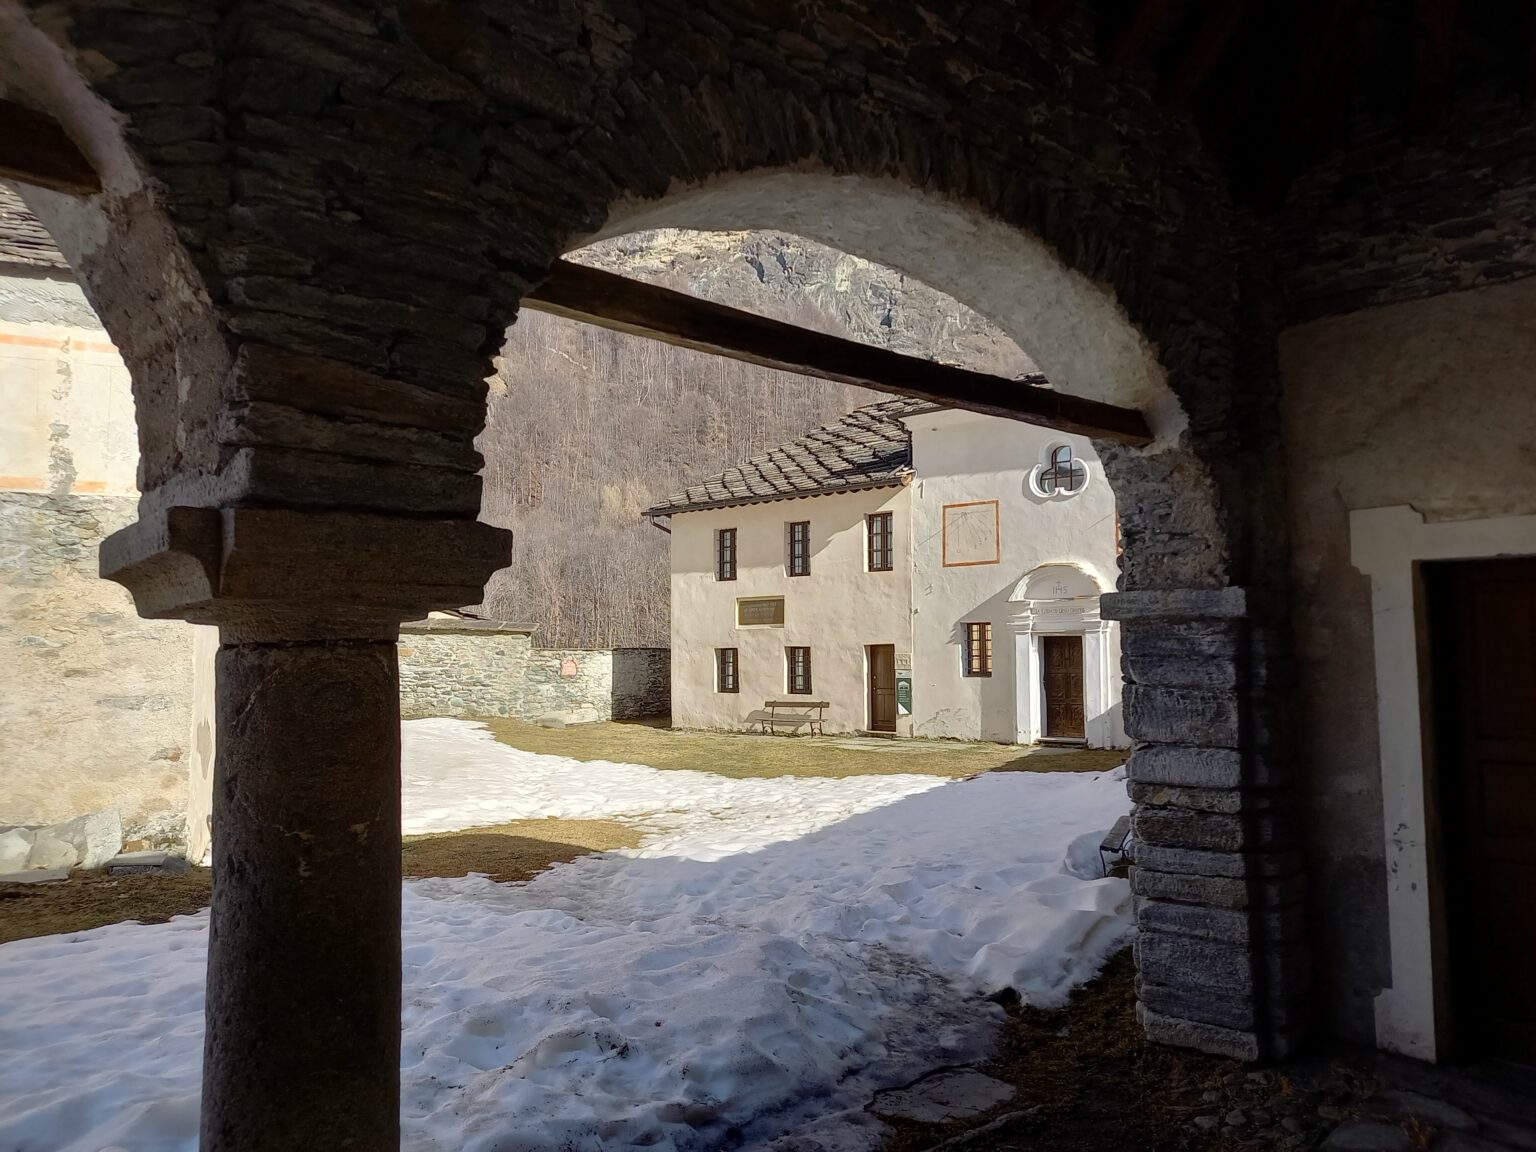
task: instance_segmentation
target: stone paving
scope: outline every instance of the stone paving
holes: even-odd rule
[[[1353,1050],[1289,1062],[1276,1067],[1243,1069],[1233,1065],[1215,1075],[1193,1074],[1186,1082],[1165,1084],[1162,1103],[1172,1105],[1184,1118],[1172,1131],[1149,1123],[1144,1100],[1126,1099],[1126,1086],[1108,1074],[1068,1125],[1047,1122],[1038,1106],[1028,1106],[1029,1085],[1019,1085],[1018,1102],[1001,1097],[974,1128],[968,1122],[977,1112],[945,1107],[917,1085],[898,1096],[900,1108],[883,1101],[871,1109],[882,1116],[953,1122],[949,1132],[917,1146],[933,1150],[980,1152],[1085,1152],[1102,1148],[1130,1148],[1148,1152],[1536,1152],[1536,1069],[1491,1065],[1465,1069],[1437,1067],[1384,1054]],[[982,1083],[998,1084],[976,1074],[951,1071],[945,1078],[973,1076]],[[929,1107],[912,1110],[908,1097],[913,1091]]]

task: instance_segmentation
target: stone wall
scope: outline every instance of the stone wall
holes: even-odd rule
[[[1275,247],[1280,256],[1289,319],[1294,322],[1523,278],[1536,272],[1536,128],[1527,103],[1504,90],[1468,95],[1451,108],[1443,130],[1404,147],[1401,127],[1390,119],[1362,120],[1348,145],[1298,183],[1275,230]]]
[[[667,715],[670,709],[669,651],[663,647],[607,650],[534,649],[531,644],[533,627],[492,621],[434,618],[402,625],[400,647],[401,707],[403,716],[509,717],[533,722],[543,720],[577,723]]]
[[[1295,467],[1290,480],[1299,720],[1297,768],[1302,777],[1311,864],[1321,892],[1316,921],[1323,1005],[1333,1031],[1357,1041],[1371,1041],[1379,1018],[1378,995],[1393,984],[1387,920],[1389,843],[1384,823],[1370,579],[1353,565],[1349,516],[1355,510],[1410,505],[1432,522],[1536,515],[1531,465],[1536,458],[1536,409],[1530,387],[1536,371],[1536,280],[1527,279],[1319,320],[1289,330],[1281,337],[1286,442]],[[1423,838],[1424,830],[1393,827],[1393,842]],[[1390,388],[1351,388],[1356,380],[1391,381]]]
[[[402,716],[408,718],[428,716],[478,716],[519,717],[523,715],[524,683],[529,664],[532,627],[491,621],[434,618],[402,625],[399,649]]]
[[[141,620],[125,590],[96,577],[96,548],[103,535],[133,520],[134,498],[0,491],[0,685],[0,823],[51,823],[112,806],[120,810],[126,838],[180,841],[186,803],[191,689],[190,628],[179,622]]]
[[[119,808],[126,838],[174,844],[184,836],[192,695],[191,630],[179,622],[141,620],[126,590],[97,578],[97,546],[106,535],[133,521],[136,513],[136,430],[127,374],[77,286],[63,273],[0,265],[0,686],[0,823],[55,823],[89,811]]]

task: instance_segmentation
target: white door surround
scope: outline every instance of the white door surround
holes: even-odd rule
[[[1039,743],[1043,735],[1045,702],[1040,638],[1049,635],[1079,635],[1083,638],[1085,743],[1092,748],[1112,747],[1121,741],[1110,702],[1116,698],[1111,678],[1119,674],[1110,653],[1109,637],[1114,623],[1099,618],[1100,585],[1096,579],[1073,564],[1052,564],[1039,566],[1020,580],[1009,600],[1020,607],[1008,622],[1014,633],[1015,705],[1016,714],[1015,741],[1021,744]]]
[[[1352,565],[1371,579],[1371,590],[1392,982],[1375,1000],[1376,1039],[1379,1047],[1429,1061],[1437,1058],[1436,990],[1429,887],[1436,882],[1429,865],[1424,724],[1421,708],[1420,653],[1424,632],[1419,605],[1419,562],[1536,555],[1536,515],[1428,523],[1409,505],[1353,511],[1350,515]]]

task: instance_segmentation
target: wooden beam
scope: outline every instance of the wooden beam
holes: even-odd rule
[[[787,372],[846,383],[1072,433],[1139,446],[1151,441],[1150,429],[1140,411],[1068,395],[1043,386],[1044,377],[1017,381],[912,357],[823,334],[582,265],[559,260],[547,280],[522,300],[525,307],[565,318]]]
[[[0,179],[12,180],[73,195],[91,195],[102,190],[99,178],[84,155],[55,119],[40,112],[12,101],[0,100]]]
[[[1104,62],[1107,67],[1120,69],[1132,67],[1139,63],[1168,14],[1169,0],[1139,0],[1134,10],[1112,39],[1104,52]]]
[[[1160,85],[1159,98],[1164,106],[1175,112],[1186,111],[1224,55],[1231,38],[1246,14],[1247,0],[1229,0],[1211,6],[1194,37],[1187,43],[1174,65]]]
[[[1455,0],[1418,0],[1415,10],[1413,78],[1409,112],[1411,132],[1415,135],[1430,133],[1437,126],[1445,105],[1453,77],[1456,13]]]
[[[1074,0],[1035,0],[1032,9],[1032,16],[1035,26],[1042,31],[1051,32],[1073,6]]]

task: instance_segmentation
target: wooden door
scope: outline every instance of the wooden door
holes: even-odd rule
[[[1491,1056],[1536,1063],[1536,863],[1536,559],[1457,562],[1425,566],[1431,626],[1430,675],[1435,704],[1435,768],[1444,848],[1443,905],[1448,938],[1451,1042],[1467,1057]]]
[[[895,651],[893,645],[872,645],[868,647],[869,670],[869,705],[870,731],[895,732],[897,711],[895,665]]]
[[[1045,716],[1044,737],[1054,739],[1083,739],[1085,735],[1084,700],[1083,643],[1081,636],[1047,636],[1041,638],[1044,687]]]

